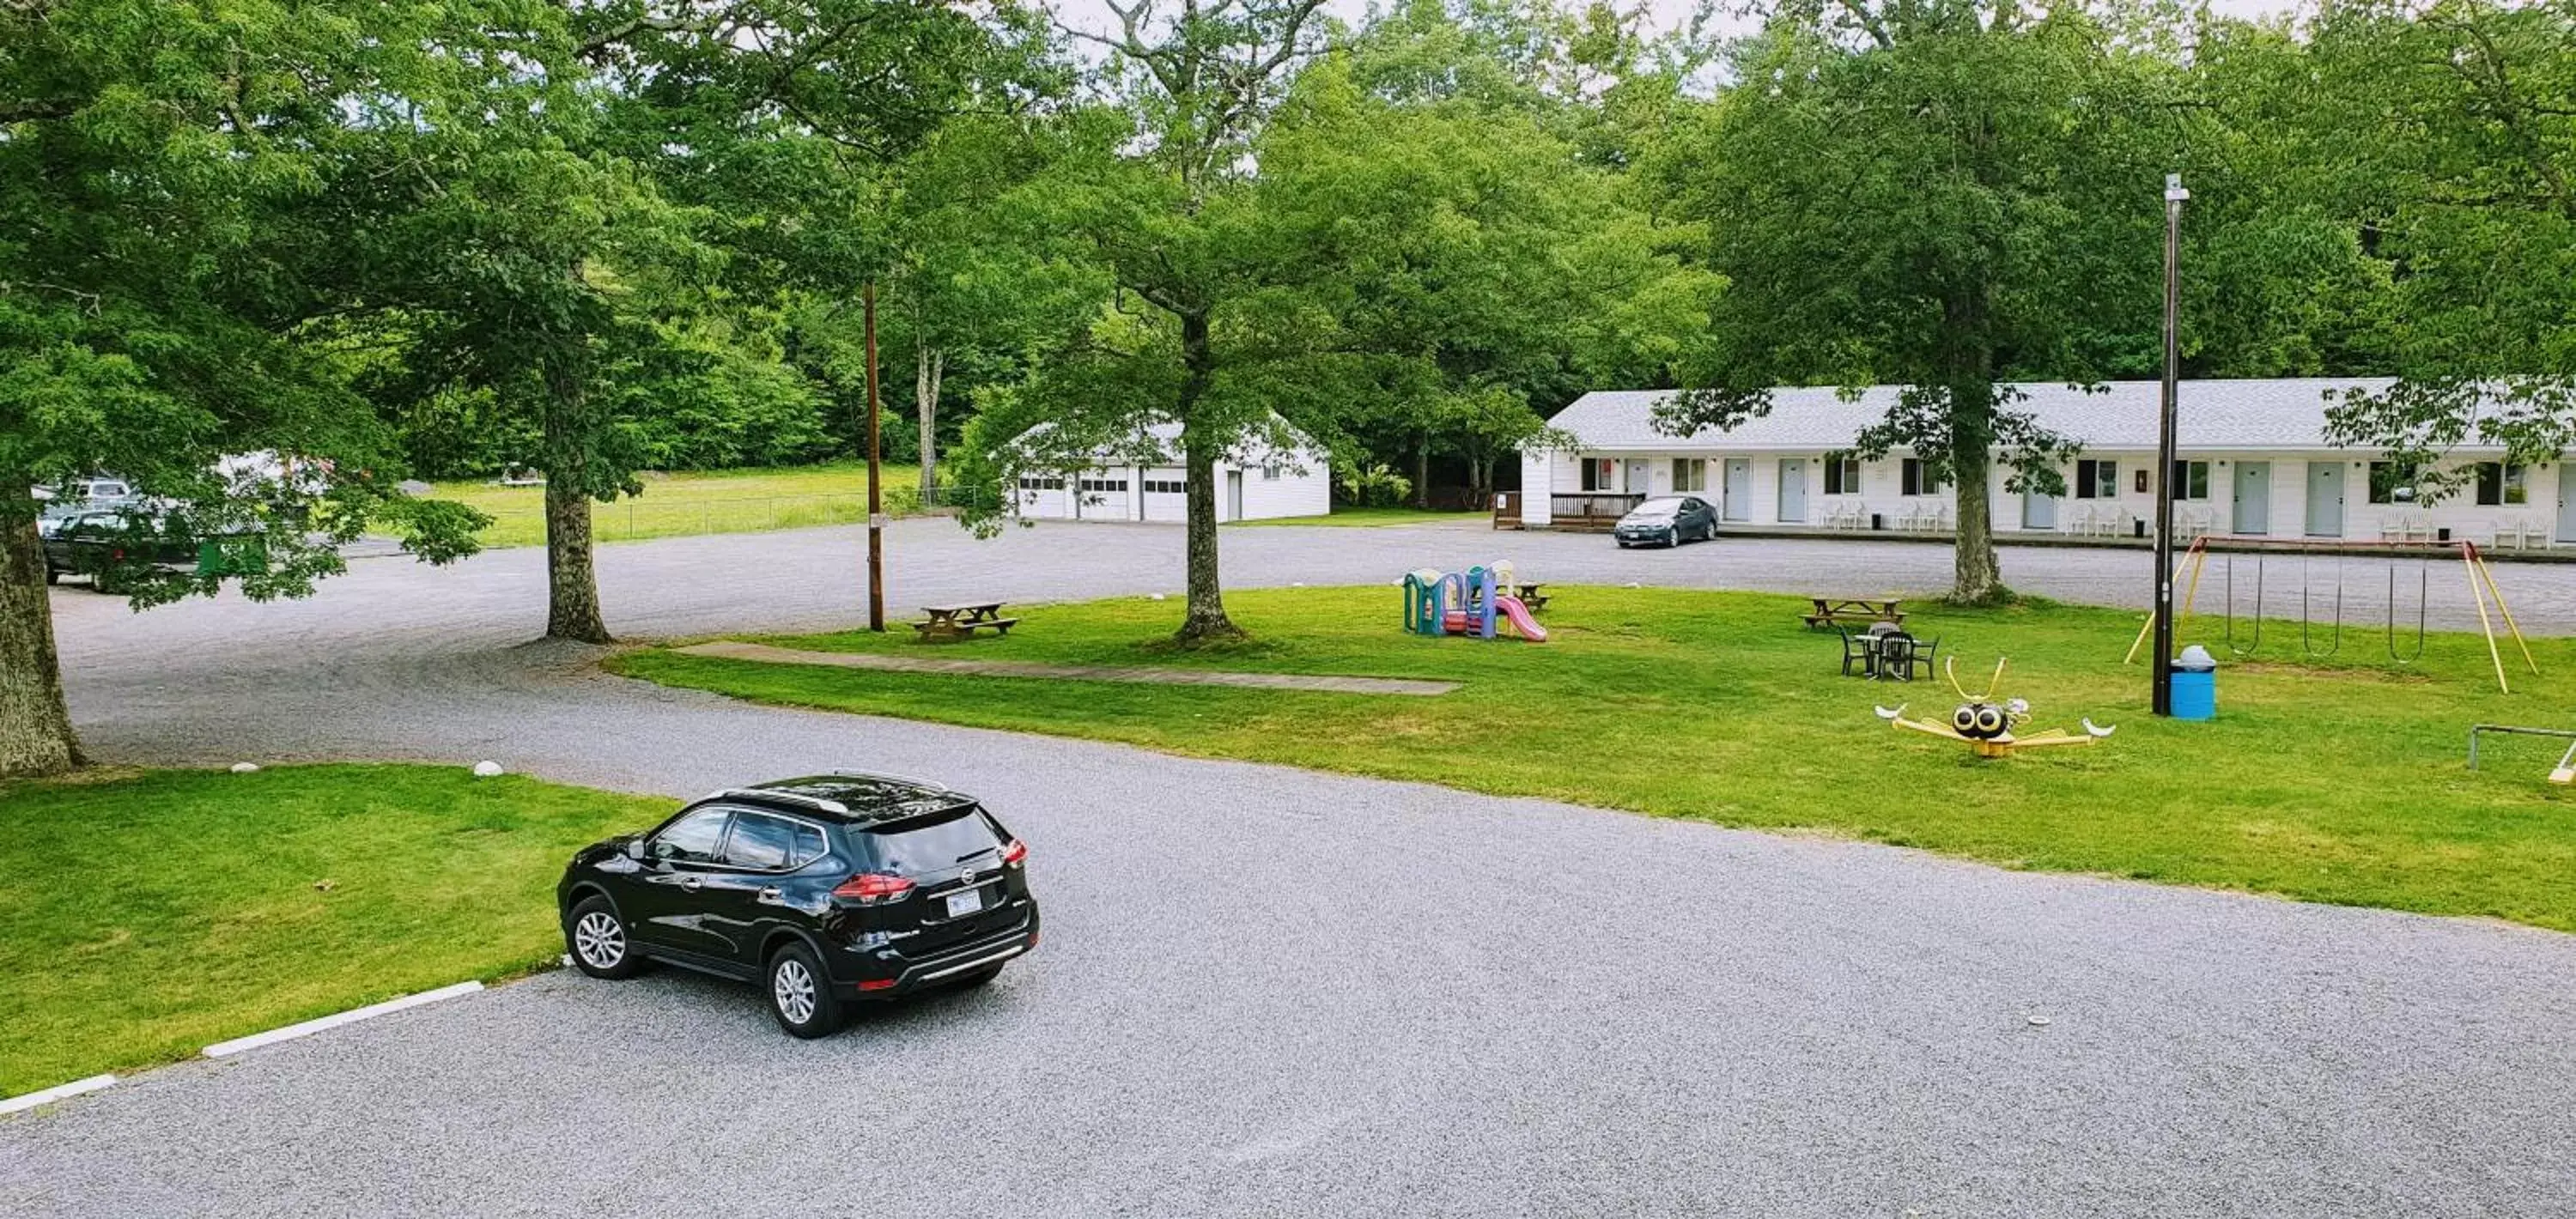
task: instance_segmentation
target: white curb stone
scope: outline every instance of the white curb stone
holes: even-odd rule
[[[19,1112],[66,1098],[100,1090],[118,1082],[114,1074],[102,1074],[9,1098],[0,1102],[0,1114]]]
[[[480,981],[468,981],[430,991],[422,992],[280,1028],[207,1046],[202,1053],[209,1058],[224,1058],[249,1050],[301,1037],[370,1018],[480,991],[484,988]]]

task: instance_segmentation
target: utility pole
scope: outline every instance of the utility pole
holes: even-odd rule
[[[887,520],[882,510],[881,485],[880,397],[875,286],[872,279],[863,286],[865,348],[868,467],[867,488],[868,531],[867,577],[869,600],[869,630],[882,633],[886,628],[883,589],[883,531]]]
[[[2159,432],[2155,534],[2153,544],[2155,575],[2152,711],[2156,716],[2170,716],[2172,709],[2172,668],[2175,649],[2173,535],[2174,470],[2177,458],[2178,362],[2179,228],[2183,204],[2190,197],[2178,174],[2168,174],[2164,194],[2167,224],[2165,249],[2164,352]]]

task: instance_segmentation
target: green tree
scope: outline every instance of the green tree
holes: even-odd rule
[[[1300,349],[1298,331],[1330,320],[1292,307],[1278,285],[1296,264],[1296,252],[1258,206],[1250,153],[1295,70],[1318,46],[1320,0],[1186,0],[1166,19],[1151,0],[1109,1],[1120,28],[1114,35],[1080,34],[1110,51],[1105,82],[1117,92],[1119,107],[1091,112],[1078,135],[1080,151],[1020,196],[1051,227],[1081,236],[1117,282],[1117,306],[1068,351],[1064,365],[1020,390],[987,399],[1012,406],[997,419],[1049,425],[1005,439],[989,426],[979,433],[1005,482],[1017,467],[1079,468],[1104,446],[1158,450],[1147,429],[1155,421],[1172,424],[1185,474],[1187,597],[1179,639],[1192,643],[1242,634],[1225,613],[1219,572],[1215,472],[1220,455],[1252,445],[1294,443],[1280,425],[1281,383],[1259,375],[1228,376],[1230,353],[1243,371],[1277,372],[1277,353]]]
[[[2014,408],[2016,377],[2095,381],[2155,330],[2163,173],[2187,136],[2168,119],[2152,59],[2115,43],[2080,5],[2031,10],[2006,2],[1937,0],[1927,3],[1783,5],[1733,59],[1734,83],[1657,168],[1681,211],[1709,225],[1708,266],[1726,277],[1704,389],[1677,396],[1658,421],[1675,434],[1730,425],[1768,410],[1770,385],[1896,383],[1902,390],[1890,414],[1857,437],[1856,451],[1872,458],[1905,446],[1958,490],[1953,598],[1978,603],[2005,597],[1991,540],[1990,483],[1998,458],[2007,468],[2006,487],[2059,492],[2069,444]]]
[[[2576,445],[2576,10],[2565,4],[2514,6],[2471,0],[2441,0],[2426,7],[2376,2],[2334,6],[2319,16],[2306,59],[2315,85],[2303,123],[2322,176],[2338,189],[2351,224],[2390,278],[2397,383],[2382,393],[2347,395],[2330,410],[2330,436],[2347,443],[2379,444],[2423,473],[2423,488],[2437,495],[2455,489],[2464,473],[2433,460],[2470,437],[2505,444],[2519,461],[2549,461]]]
[[[44,0],[0,7],[0,776],[50,773],[77,764],[80,755],[64,706],[30,486],[112,469],[157,501],[165,532],[225,550],[249,597],[297,596],[342,566],[337,548],[373,520],[401,517],[417,553],[439,562],[469,550],[473,513],[399,496],[391,436],[349,384],[350,363],[308,337],[312,325],[356,306],[339,230],[318,202],[335,188],[348,151],[404,120],[403,90],[447,79],[455,67],[422,47],[476,45],[482,34],[472,5],[138,6],[104,0]],[[138,607],[215,588],[215,575],[120,572]]]

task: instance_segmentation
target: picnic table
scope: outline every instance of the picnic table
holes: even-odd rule
[[[1886,622],[1901,625],[1905,616],[1898,599],[1832,598],[1818,596],[1811,598],[1812,610],[1801,618],[1811,628],[1838,627],[1846,623]]]
[[[980,631],[989,630],[998,635],[1006,635],[1009,628],[1017,622],[1017,618],[999,616],[1003,602],[997,600],[922,606],[926,620],[911,624],[924,641],[947,642],[969,639]]]
[[[1533,615],[1538,612],[1548,603],[1549,597],[1541,591],[1543,586],[1541,582],[1516,582],[1508,586],[1511,593],[1526,606]]]

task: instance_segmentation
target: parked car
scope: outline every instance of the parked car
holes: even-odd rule
[[[48,531],[40,524],[48,585],[56,583],[65,575],[88,576],[96,592],[120,593],[127,578],[142,571],[190,572],[198,569],[200,548],[195,541],[166,534],[163,520],[131,507],[100,507],[90,504],[62,518]]]
[[[852,1003],[892,999],[935,988],[980,986],[1037,944],[1041,920],[1025,876],[1028,848],[972,797],[920,780],[838,771],[721,791],[691,803],[651,831],[611,838],[577,852],[558,885],[559,912],[572,961],[586,975],[608,979],[630,978],[652,960],[761,984],[778,1025],[799,1038],[834,1032]]]
[[[1685,540],[1711,540],[1717,535],[1717,513],[1713,506],[1697,496],[1675,496],[1648,499],[1622,517],[1614,527],[1614,537],[1622,548],[1646,542],[1659,542],[1675,547]]]

